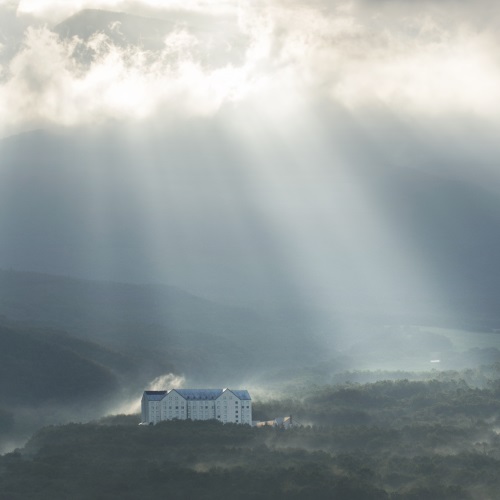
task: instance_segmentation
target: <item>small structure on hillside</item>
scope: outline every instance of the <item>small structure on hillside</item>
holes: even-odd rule
[[[266,421],[255,421],[251,424],[256,427],[260,427],[269,426],[277,428],[288,429],[292,428],[293,424],[292,415],[284,417],[278,417],[272,420]]]
[[[232,390],[225,388],[223,389],[173,389],[157,391],[144,391],[141,402],[142,418],[142,424],[155,424],[161,421],[178,419],[179,420],[209,420],[214,419],[226,423],[232,423],[252,425],[252,400],[247,390]]]

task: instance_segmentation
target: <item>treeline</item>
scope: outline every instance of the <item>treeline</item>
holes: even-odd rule
[[[406,500],[431,499],[450,500],[496,498],[500,487],[500,444],[498,412],[500,396],[500,383],[492,377],[481,389],[471,387],[463,380],[452,380],[444,376],[444,380],[383,382],[361,385],[355,384],[315,388],[286,400],[255,403],[255,413],[265,418],[294,412],[296,420],[306,424],[287,431],[273,428],[254,428],[216,422],[171,421],[152,426],[138,426],[139,416],[118,416],[87,424],[76,424],[44,428],[33,437],[24,449],[0,457],[0,499],[135,499],[153,496],[180,499],[208,499],[235,496],[246,499],[317,498],[356,500]]]
[[[269,428],[259,429],[209,422],[168,422],[152,427],[124,426],[106,426],[94,424],[75,425],[46,429],[33,440],[23,453],[11,453],[0,460],[1,474],[0,497],[12,499],[103,498],[135,499],[161,495],[173,498],[216,498],[233,494],[243,498],[306,498],[312,495],[317,498],[362,499],[399,499],[434,498],[455,500],[473,498],[470,490],[492,492],[500,485],[497,476],[499,461],[483,454],[466,453],[447,456],[418,456],[401,458],[388,453],[372,452],[331,453],[307,448],[336,438],[326,432],[310,428],[293,430],[288,432]],[[302,447],[294,447],[299,441]]]
[[[500,365],[462,371],[436,372],[434,379],[416,381],[404,380],[386,380],[368,384],[348,383],[291,391],[291,397],[271,400],[254,405],[254,419],[265,420],[280,415],[292,415],[301,423],[317,425],[368,425],[401,427],[410,422],[429,425],[440,423],[466,426],[476,419],[496,419],[500,412]]]

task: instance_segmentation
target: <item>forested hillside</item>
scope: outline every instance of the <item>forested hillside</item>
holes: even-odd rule
[[[0,323],[0,379],[10,381],[0,386],[0,401],[12,405],[51,403],[70,403],[78,400],[83,402],[92,397],[108,395],[119,387],[119,378],[133,369],[128,359],[93,343],[72,338],[66,334],[45,329],[28,328]]]
[[[293,393],[290,398],[255,403],[255,417],[268,418],[294,411],[296,427],[290,430],[259,428],[214,422],[169,421],[153,426],[138,426],[138,416],[117,416],[94,423],[45,428],[34,436],[25,448],[0,458],[0,496],[14,500],[73,498],[132,499],[156,496],[209,499],[235,495],[247,499],[332,498],[343,500],[471,500],[495,498],[500,486],[500,439],[498,434],[500,403],[500,391],[498,366],[459,374],[447,373],[438,379],[416,382],[404,381],[317,387]]]
[[[138,365],[128,357],[92,342],[73,337],[63,332],[48,328],[12,322],[3,317],[0,320],[0,412],[0,452],[4,450],[4,443],[15,442],[19,439],[26,439],[38,428],[49,423],[60,423],[75,419],[94,418],[106,411],[110,404],[120,400],[124,389],[138,375]]]

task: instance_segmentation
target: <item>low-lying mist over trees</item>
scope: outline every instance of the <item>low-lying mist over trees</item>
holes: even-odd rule
[[[497,472],[500,462],[499,412],[500,408],[500,371],[498,366],[459,373],[441,373],[426,381],[385,381],[372,384],[349,384],[291,389],[278,399],[255,402],[254,416],[264,419],[293,412],[293,429],[261,428],[216,422],[168,421],[152,426],[138,426],[139,415],[109,417],[93,423],[46,428],[38,432],[23,449],[0,457],[0,494],[10,498],[88,498],[96,495],[102,498],[138,498],[147,495],[167,495],[174,498],[214,498],[235,493],[244,498],[319,498],[408,500],[437,498],[449,500],[494,498],[500,485]]]

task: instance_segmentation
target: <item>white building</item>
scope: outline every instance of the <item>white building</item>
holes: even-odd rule
[[[142,414],[142,422],[155,424],[160,421],[177,419],[184,420],[188,419],[195,420],[209,420],[214,419],[226,423],[235,423],[252,425],[252,403],[251,398],[247,390],[232,390],[226,389],[174,389],[159,391],[144,391],[141,402]]]

